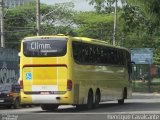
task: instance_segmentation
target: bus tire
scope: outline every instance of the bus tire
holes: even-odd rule
[[[89,90],[87,102],[86,108],[88,109],[92,109],[93,107],[93,94],[92,90]]]
[[[58,105],[50,104],[42,104],[41,107],[42,110],[51,111],[56,110],[58,107]]]
[[[85,109],[85,106],[83,105],[76,105],[76,109],[81,110]]]
[[[6,107],[7,109],[11,109],[12,107],[12,105],[7,105]]]
[[[124,104],[124,101],[127,97],[127,91],[126,87],[123,91],[123,98],[118,100],[118,104],[120,105]]]
[[[124,99],[120,99],[119,101],[118,99],[118,104],[120,105],[124,104]]]
[[[94,107],[98,107],[100,102],[101,97],[100,92],[100,90],[98,89],[96,90],[95,99],[95,103]]]

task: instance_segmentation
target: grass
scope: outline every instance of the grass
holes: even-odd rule
[[[133,91],[136,92],[156,92],[160,93],[160,80],[153,80],[151,83],[150,87],[150,91],[149,88],[148,81],[143,82],[141,81],[136,81],[134,82],[133,80],[132,87]]]

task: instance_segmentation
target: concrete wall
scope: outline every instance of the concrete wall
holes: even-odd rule
[[[0,48],[0,84],[5,83],[16,83],[18,82],[19,74],[19,62],[18,51],[11,49]]]

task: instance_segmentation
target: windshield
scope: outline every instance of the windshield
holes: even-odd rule
[[[34,40],[26,41],[23,43],[24,47],[24,55],[27,57],[51,57],[64,56],[66,54],[67,44],[67,40],[65,39],[61,40],[60,39],[56,40]]]
[[[11,85],[4,85],[0,86],[0,92],[10,92],[12,88]]]

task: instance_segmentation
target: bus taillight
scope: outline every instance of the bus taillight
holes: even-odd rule
[[[67,90],[70,91],[72,90],[72,80],[67,80]]]
[[[23,80],[20,80],[20,89],[23,89]]]

